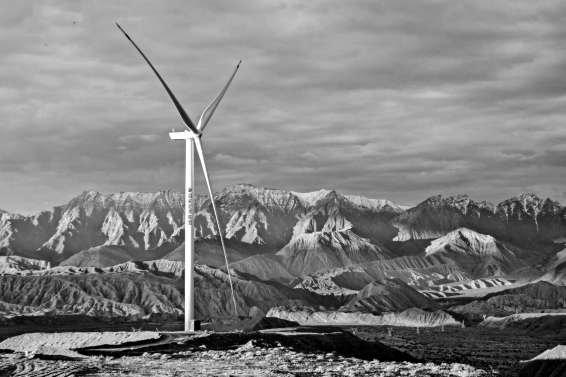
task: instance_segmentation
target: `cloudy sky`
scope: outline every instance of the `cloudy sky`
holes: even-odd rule
[[[156,78],[112,23],[119,21],[153,60],[194,119],[223,84],[238,59],[243,59],[242,68],[207,130],[205,148],[216,189],[239,182],[304,191],[324,187],[412,205],[435,193],[469,193],[472,197],[496,202],[528,190],[566,202],[566,3],[558,1],[339,1],[261,1],[257,0],[161,1],[0,1],[0,209],[28,213],[63,203],[87,188],[105,192],[183,189],[184,143],[168,141],[168,130],[182,127],[179,118]]]

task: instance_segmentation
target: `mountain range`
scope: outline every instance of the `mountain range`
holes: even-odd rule
[[[228,249],[231,269],[236,275],[242,293],[241,308],[243,313],[255,307],[265,312],[275,305],[295,300],[303,304],[324,305],[345,311],[358,310],[374,313],[405,310],[413,306],[428,309],[438,309],[430,300],[455,295],[470,289],[498,289],[503,286],[534,283],[543,280],[556,285],[566,285],[565,241],[566,237],[566,208],[551,199],[543,199],[533,194],[522,194],[494,205],[484,201],[475,201],[465,195],[433,196],[410,208],[382,199],[372,199],[325,190],[303,193],[240,184],[228,187],[214,196]],[[181,310],[179,277],[184,256],[183,195],[175,192],[104,194],[86,190],[66,204],[28,217],[0,211],[0,273],[11,277],[3,283],[16,292],[30,286],[21,279],[36,279],[40,286],[73,286],[71,296],[44,302],[31,300],[25,293],[2,301],[6,312],[33,312],[38,310],[98,313],[114,312],[140,318],[161,311],[173,315]],[[204,289],[200,311],[202,315],[226,315],[230,312],[212,290],[227,293],[225,283],[219,284],[225,274],[224,262],[213,220],[210,200],[198,196],[195,218],[196,258]],[[147,287],[150,292],[161,292],[140,301],[133,299],[125,303],[136,307],[123,307],[123,292],[107,298],[107,293],[118,288],[106,288],[103,293],[86,287],[90,284],[105,286],[96,279],[109,279],[123,288],[132,284],[139,274],[154,276],[160,282]],[[82,297],[84,292],[89,298],[70,303],[73,297]],[[87,278],[74,277],[81,270]],[[171,291],[162,289],[161,283],[171,287]]]

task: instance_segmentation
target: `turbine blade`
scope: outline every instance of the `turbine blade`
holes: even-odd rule
[[[220,239],[225,261],[231,292],[232,300],[236,317],[238,316],[238,312],[235,297],[233,284],[231,274],[230,272],[228,259],[224,241],[223,234],[216,207],[212,191],[209,177],[205,161],[204,156],[203,150],[200,138],[196,137],[194,140],[198,156],[201,164],[207,187],[210,200],[211,200],[213,211]]]
[[[140,54],[150,67],[157,77],[167,92],[173,103],[180,115],[183,121],[189,129],[191,131],[198,134],[199,132],[192,121],[183,108],[169,87],[161,76],[157,70],[148,58],[132,39],[122,27],[116,22],[116,25],[125,36],[131,43]]]
[[[199,120],[197,124],[197,129],[202,132],[210,120],[215,111],[223,97],[236,74],[238,70],[241,63],[241,59],[236,66],[233,72],[229,78],[227,82],[220,92],[214,100],[212,100],[202,113]]]

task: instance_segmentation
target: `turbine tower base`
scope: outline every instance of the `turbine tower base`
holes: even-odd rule
[[[201,330],[201,321],[199,320],[190,320],[187,327],[186,328],[186,332],[192,333],[193,332],[197,332]]]

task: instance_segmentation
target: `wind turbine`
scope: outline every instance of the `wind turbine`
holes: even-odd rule
[[[194,152],[195,146],[201,164],[211,202],[226,265],[234,311],[237,317],[238,314],[232,279],[230,272],[227,254],[224,242],[223,235],[211,187],[208,171],[206,166],[201,138],[202,134],[236,74],[241,62],[239,61],[227,82],[220,92],[204,109],[196,125],[192,121],[171,90],[152,63],[122,27],[117,22],[116,25],[148,64],[165,89],[177,110],[186,127],[185,131],[177,132],[173,131],[168,134],[172,140],[186,140],[186,166],[185,189],[185,230],[184,234],[185,242],[185,309],[184,328],[186,333],[198,330],[201,323],[194,318],[194,242],[193,219]]]

